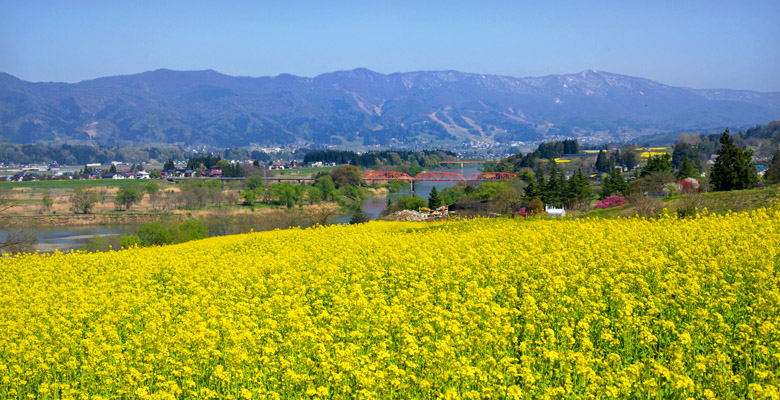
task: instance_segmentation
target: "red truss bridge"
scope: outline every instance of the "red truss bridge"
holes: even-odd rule
[[[407,174],[402,172],[392,171],[373,171],[365,174],[361,179],[368,181],[410,181],[414,178]]]
[[[511,173],[489,172],[474,174],[468,179],[465,178],[459,173],[444,171],[430,171],[420,173],[413,177],[403,172],[391,171],[374,171],[365,174],[362,179],[368,181],[387,181],[442,182],[479,181],[505,181],[517,179],[516,175]]]

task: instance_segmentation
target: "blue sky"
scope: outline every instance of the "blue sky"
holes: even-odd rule
[[[445,69],[522,77],[577,72],[590,68],[651,79],[676,86],[780,91],[780,1],[617,1],[613,2],[559,1],[497,1],[493,2],[445,1],[265,2],[259,1],[0,1],[0,70],[25,80],[73,82],[111,75],[131,74],[161,68],[184,70],[213,69],[230,75],[265,76],[286,73],[310,77],[326,72],[364,67],[383,73]]]

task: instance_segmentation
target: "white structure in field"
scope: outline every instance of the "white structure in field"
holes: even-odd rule
[[[545,211],[547,212],[549,217],[564,217],[566,213],[565,214],[565,209],[561,208],[560,209],[550,206],[546,205],[545,207]]]

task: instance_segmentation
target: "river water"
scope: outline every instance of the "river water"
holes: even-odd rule
[[[86,226],[48,227],[35,227],[25,230],[36,235],[38,239],[37,249],[43,252],[51,252],[55,250],[64,251],[81,248],[89,238],[95,235],[106,237],[117,236],[128,233],[134,233],[139,226],[133,225],[90,225]],[[369,197],[363,201],[363,211],[372,220],[379,218],[380,214],[386,209],[388,198],[395,202],[402,196],[411,194],[408,185],[404,190],[386,195]],[[448,187],[455,186],[458,182],[415,182],[415,195],[427,200],[433,187],[440,191]],[[480,171],[477,166],[464,166],[462,175],[467,178]],[[339,216],[332,222],[336,224],[348,224],[353,214],[348,213]],[[0,231],[0,241],[4,241],[8,235],[8,231]],[[449,169],[441,169],[447,171],[461,173],[461,169],[458,167]]]
[[[363,212],[368,215],[371,220],[377,219],[386,208],[388,197],[394,202],[402,196],[410,194],[410,187],[408,184],[405,189],[399,192],[383,196],[373,196],[366,199],[363,203]],[[457,182],[415,182],[414,187],[414,194],[422,198],[427,201],[431,191],[435,185],[439,192],[446,188],[457,185]],[[467,180],[473,174],[479,173],[479,166],[473,166],[475,164],[470,164],[471,166],[464,166],[462,174]],[[349,222],[353,215],[351,212],[340,216],[333,221],[337,224],[345,224]],[[446,169],[442,168],[441,170],[445,171],[461,173],[461,168],[456,168]]]
[[[127,233],[134,233],[137,228],[135,225],[88,225],[86,226],[48,227],[33,227],[29,229],[22,229],[26,232],[30,232],[36,235],[38,239],[37,249],[43,252],[52,252],[56,250],[64,251],[81,248],[89,238],[95,235],[105,237],[118,236]],[[9,231],[0,231],[0,241],[5,241],[8,235]]]

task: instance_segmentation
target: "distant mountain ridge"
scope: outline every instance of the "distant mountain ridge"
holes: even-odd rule
[[[650,80],[592,70],[574,74],[524,78],[450,71],[429,71],[383,74],[360,68],[329,73],[310,78],[284,74],[274,77],[233,77],[213,71],[175,71],[163,69],[132,75],[106,77],[74,83],[30,83],[0,72],[0,141],[18,143],[67,141],[108,145],[139,144],[166,144],[235,146],[301,143],[338,144],[345,142],[381,145],[473,140],[504,143],[577,137],[587,140],[626,140],[651,133],[763,124],[780,116],[780,93],[719,89],[693,89],[669,86]]]

